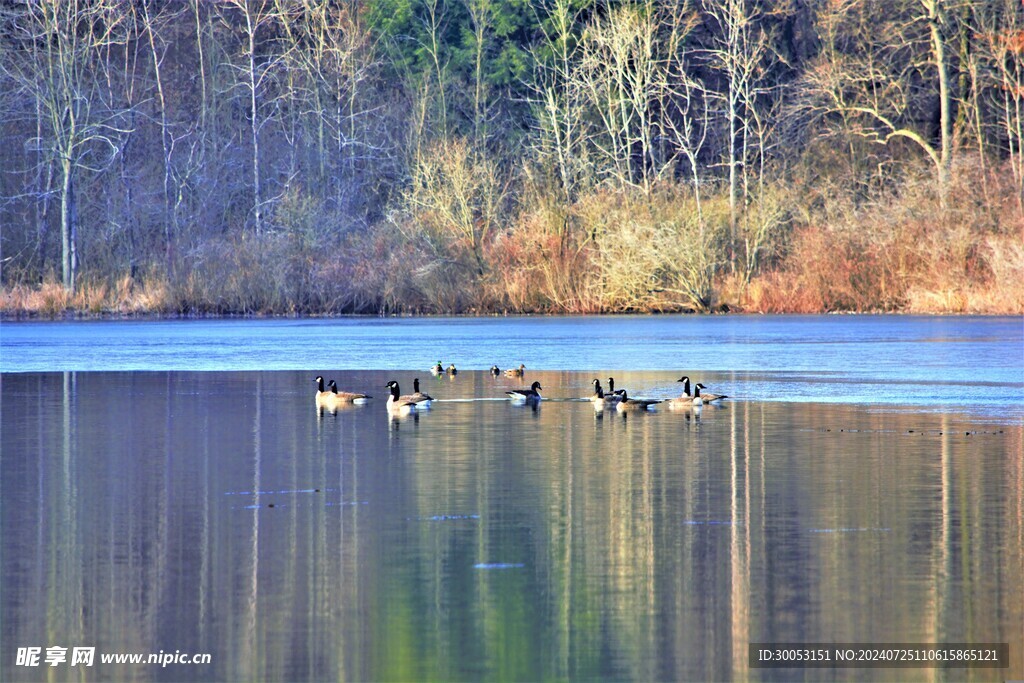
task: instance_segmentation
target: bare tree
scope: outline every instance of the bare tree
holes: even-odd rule
[[[585,128],[585,96],[575,73],[580,50],[575,28],[580,20],[580,10],[574,7],[572,0],[552,0],[545,17],[538,22],[544,32],[542,45],[544,52],[534,51],[536,70],[531,86],[534,100],[534,118],[537,123],[535,153],[542,164],[554,166],[564,206],[572,205],[581,186],[588,181],[588,159]]]
[[[1007,158],[1017,189],[1018,209],[1024,214],[1024,6],[1015,0],[995,0],[991,2],[977,2],[972,5],[971,33],[977,37],[977,53],[972,53],[973,90],[980,137],[985,123],[989,121],[991,145]],[[983,105],[992,112],[987,117],[981,110]]]
[[[464,140],[439,140],[422,155],[413,169],[411,187],[406,196],[407,203],[418,211],[417,222],[432,238],[441,242],[444,248],[461,245],[467,246],[478,275],[484,275],[486,267],[482,248],[497,225],[508,186],[508,182],[503,182],[495,165],[484,156],[474,155]]]
[[[658,93],[664,89],[665,72],[663,59],[658,50],[658,19],[654,2],[649,1],[641,4],[626,4],[608,11],[607,16],[597,16],[587,28],[582,40],[580,66],[577,76],[599,121],[598,129],[590,139],[607,163],[606,169],[621,185],[639,187],[645,195],[651,192],[653,182],[661,170],[661,164],[654,158],[655,108]]]
[[[2,60],[0,66],[20,91],[37,103],[41,116],[40,136],[33,142],[46,152],[45,163],[54,163],[60,182],[62,283],[66,290],[74,292],[79,265],[78,250],[78,211],[76,183],[80,173],[103,170],[117,155],[127,130],[126,112],[111,102],[109,89],[103,87],[105,72],[111,67],[104,55],[104,49],[113,44],[122,44],[129,39],[125,29],[125,16],[114,3],[101,0],[36,0],[3,11],[4,31],[17,45],[24,57],[16,60]]]
[[[819,15],[820,32],[826,44],[820,62],[809,71],[807,79],[817,107],[825,115],[840,115],[847,121],[853,134],[883,146],[897,140],[907,140],[927,155],[935,169],[940,196],[944,198],[953,151],[952,109],[955,105],[950,84],[949,61],[946,49],[948,17],[942,0],[904,0],[879,6],[876,1],[833,0]],[[934,137],[922,122],[930,119],[930,110],[935,99],[938,103],[939,132]]]
[[[730,216],[730,240],[734,245],[730,252],[730,261],[735,269],[735,247],[740,216],[740,182],[746,189],[748,143],[752,117],[764,88],[760,68],[769,50],[768,37],[761,24],[761,13],[756,5],[749,7],[748,0],[703,0],[702,9],[715,26],[714,45],[707,50],[712,66],[723,74],[726,82],[726,91],[720,95],[725,105],[725,115],[728,125],[726,158],[728,177]],[[744,204],[747,195],[744,189]]]
[[[281,94],[277,87],[279,67],[286,56],[276,48],[280,47],[274,39],[274,30],[281,21],[280,8],[271,0],[224,0],[220,8],[222,20],[232,29],[236,22],[240,25],[241,37],[240,61],[232,65],[238,77],[235,85],[244,91],[248,102],[253,202],[252,208],[255,232],[259,235],[262,231],[265,204],[262,161],[260,151],[261,135],[264,127],[276,120],[274,106]]]

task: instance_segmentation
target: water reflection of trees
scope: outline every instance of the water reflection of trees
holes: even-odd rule
[[[1021,429],[979,430],[958,417],[831,406],[740,403],[694,415],[669,413],[597,421],[587,404],[552,404],[535,414],[499,402],[441,406],[395,439],[376,412],[351,411],[321,423],[301,401],[283,400],[293,385],[287,375],[144,374],[29,375],[4,379],[4,612],[9,645],[100,645],[116,651],[171,650],[214,653],[215,678],[282,679],[315,673],[345,679],[612,677],[638,679],[746,678],[748,641],[1000,641],[1020,633],[1024,494]],[[475,563],[522,563],[510,570],[477,570]],[[312,481],[323,484],[319,493],[301,493]]]

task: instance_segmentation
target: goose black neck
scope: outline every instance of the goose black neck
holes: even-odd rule
[[[413,383],[414,393],[419,393],[420,391],[419,382],[418,378],[415,378]]]
[[[687,377],[684,382],[684,393],[687,397],[691,395],[691,387],[689,378]]]
[[[700,397],[700,387],[699,385],[694,387],[694,398],[696,398]]]
[[[324,389],[324,381],[322,377],[317,377],[316,380],[318,384],[318,391],[323,393]]]
[[[400,389],[398,384],[394,383],[391,387],[391,395],[395,400],[399,399],[400,395]]]
[[[614,379],[610,377],[609,378],[609,393],[614,393]]]

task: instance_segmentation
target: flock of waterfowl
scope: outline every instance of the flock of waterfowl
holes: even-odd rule
[[[676,381],[683,384],[682,393],[678,396],[667,400],[634,398],[629,397],[625,389],[614,389],[614,378],[608,377],[608,392],[604,391],[599,379],[593,379],[594,392],[581,400],[590,400],[596,410],[614,409],[620,412],[634,412],[647,411],[657,404],[663,403],[671,409],[688,409],[723,400],[729,396],[702,392],[706,387],[701,383],[694,384],[692,394],[690,378],[685,375]],[[419,379],[415,378],[412,393],[403,395],[398,383],[392,379],[386,386],[389,391],[386,407],[390,414],[404,414],[420,408],[429,408],[434,398],[420,390]],[[332,411],[349,404],[361,404],[373,397],[363,393],[339,391],[334,380],[330,380],[325,387],[323,376],[316,376],[317,390],[315,397],[317,407]],[[504,393],[514,402],[536,405],[542,400],[540,382],[534,380],[530,387],[509,390]],[[435,376],[446,375],[453,378],[458,372],[453,363],[446,370],[439,361],[430,370]],[[504,372],[506,377],[520,378],[524,376],[525,364]],[[491,367],[490,372],[493,377],[500,377],[501,371],[496,365]]]

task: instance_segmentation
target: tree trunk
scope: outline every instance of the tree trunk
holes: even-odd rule
[[[259,159],[259,130],[256,68],[255,59],[255,52],[256,48],[255,35],[256,28],[252,23],[251,17],[247,10],[246,15],[249,53],[248,57],[251,125],[252,147],[252,161],[255,231],[258,236],[262,231],[262,204]]]
[[[74,293],[75,289],[77,269],[76,227],[75,222],[77,215],[74,204],[73,165],[70,158],[65,157],[62,162],[63,183],[62,187],[61,206],[62,262],[62,285],[69,293]]]
[[[939,83],[940,127],[940,148],[938,178],[941,202],[945,203],[952,152],[952,111],[953,105],[949,80],[949,69],[945,53],[945,46],[941,30],[941,0],[925,0],[931,36],[933,55],[938,73]]]

